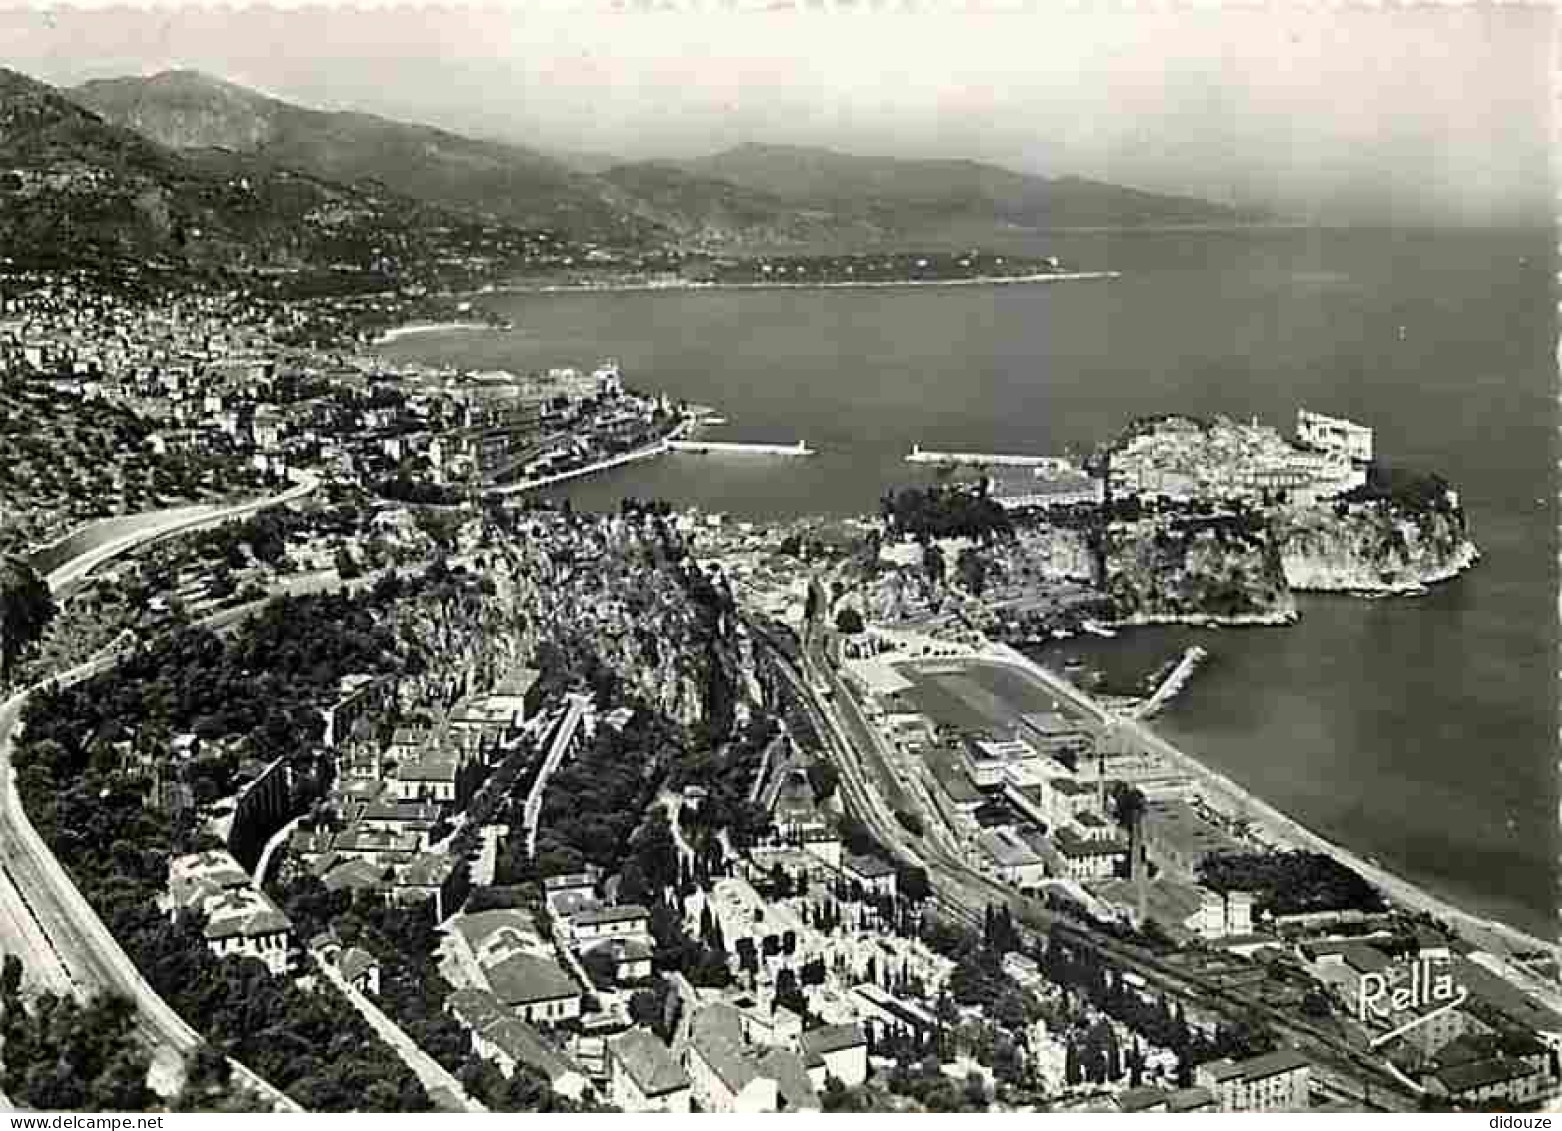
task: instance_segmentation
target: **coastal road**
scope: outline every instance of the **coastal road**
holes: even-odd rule
[[[0,704],[0,907],[7,922],[29,917],[38,930],[19,930],[23,962],[37,964],[43,984],[61,984],[62,975],[78,998],[113,992],[131,1000],[137,1008],[137,1026],[154,1053],[153,1083],[168,1092],[177,1089],[184,1061],[203,1041],[146,982],[39,835],[21,804],[11,759],[15,734],[28,697],[36,687],[21,691]],[[111,558],[158,539],[226,521],[303,497],[318,486],[314,477],[302,477],[292,488],[278,495],[226,508],[190,508],[160,516],[146,515],[146,521],[56,567],[47,577],[52,592],[62,592]],[[282,1112],[301,1110],[296,1103],[242,1065],[232,1061],[235,1077]],[[50,680],[66,687],[99,674],[119,660],[118,647]]]

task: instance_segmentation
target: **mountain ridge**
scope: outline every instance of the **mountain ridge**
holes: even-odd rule
[[[592,173],[522,144],[474,139],[439,127],[409,123],[357,111],[311,109],[196,71],[172,71],[150,76],[92,80],[66,92],[78,103],[173,149],[223,148],[348,184],[368,180],[427,203],[607,242],[670,237],[712,250],[751,250],[770,246],[911,244],[954,229],[1000,237],[1017,229],[1249,222],[1258,215],[1192,198],[1168,196],[1076,177],[1048,178],[963,158],[916,159],[854,155],[824,148],[750,142],[701,158],[616,162],[596,155]]]

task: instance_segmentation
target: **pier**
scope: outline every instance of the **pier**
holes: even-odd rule
[[[905,458],[905,462],[953,465],[1030,467],[1059,472],[1075,470],[1074,464],[1069,460],[1059,457],[1011,454],[929,451],[921,449],[920,445],[914,445],[912,450]]]
[[[814,451],[801,440],[789,445],[783,444],[748,443],[695,440],[672,440],[666,445],[670,451],[700,454],[708,453],[766,455],[796,457],[814,455]]]

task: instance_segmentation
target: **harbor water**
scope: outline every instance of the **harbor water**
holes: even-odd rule
[[[993,287],[612,292],[494,295],[487,301],[516,325],[512,333],[426,333],[382,347],[386,356],[517,371],[619,357],[630,385],[713,406],[731,423],[705,433],[712,440],[806,442],[817,454],[807,459],[669,455],[553,489],[579,508],[613,506],[626,494],[763,518],[871,512],[885,489],[930,475],[904,457],[913,448],[1080,456],[1138,415],[1172,412],[1259,418],[1290,431],[1298,406],[1370,424],[1386,462],[1442,472],[1458,487],[1484,560],[1471,572],[1414,600],[1303,596],[1299,624],[1260,630],[1140,629],[1065,646],[1130,681],[1197,642],[1210,657],[1154,723],[1170,739],[1311,827],[1471,910],[1555,937],[1557,822],[1556,410],[1552,234],[1544,231],[1274,231],[1078,234],[1020,242],[1008,251],[1059,255],[1086,268],[1123,272],[1115,281]]]

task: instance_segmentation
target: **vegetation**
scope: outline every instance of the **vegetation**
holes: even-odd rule
[[[151,1109],[158,1101],[145,1082],[151,1059],[137,1036],[134,1004],[122,997],[100,997],[84,1005],[45,993],[26,1007],[11,984],[6,986],[0,1027],[5,1053],[0,1079],[5,1093],[15,1102],[35,1110],[142,1111]]]
[[[425,1110],[428,1102],[416,1080],[355,1013],[324,994],[279,981],[251,960],[218,959],[206,947],[199,916],[183,912],[171,923],[155,906],[167,882],[167,856],[203,846],[192,809],[165,813],[145,806],[152,769],[169,764],[165,742],[170,734],[190,730],[222,749],[232,739],[260,757],[298,757],[321,732],[318,708],[334,696],[340,677],[353,672],[417,671],[425,660],[396,637],[373,611],[396,598],[381,591],[355,598],[327,596],[277,600],[227,642],[201,629],[185,629],[153,641],[113,670],[77,686],[40,693],[30,700],[15,757],[19,790],[35,823],[152,986],[184,1017],[200,1024],[212,1047],[244,1062],[312,1110]],[[453,580],[414,579],[397,587],[399,595],[447,599],[460,589]],[[212,763],[213,795],[231,787],[231,755]],[[135,726],[129,744],[115,744],[121,725]],[[304,782],[316,781],[311,758],[300,762]]]
[[[1206,860],[1200,870],[1200,882],[1216,890],[1241,890],[1255,892],[1254,911],[1276,915],[1355,910],[1367,912],[1382,911],[1385,905],[1380,893],[1360,875],[1329,855],[1295,850],[1281,853],[1223,854]]]
[[[1413,514],[1430,512],[1451,513],[1454,508],[1449,495],[1449,483],[1440,476],[1394,468],[1375,463],[1369,467],[1366,482],[1341,497],[1339,502],[1344,504],[1385,502],[1398,509]]]
[[[952,485],[905,489],[887,494],[881,499],[880,512],[888,523],[892,533],[913,536],[923,540],[964,537],[983,543],[1012,536],[1012,522],[1003,507],[979,490]]]
[[[0,689],[10,685],[15,664],[21,657],[41,636],[57,611],[46,581],[26,562],[13,558],[0,560]]]

